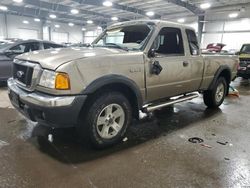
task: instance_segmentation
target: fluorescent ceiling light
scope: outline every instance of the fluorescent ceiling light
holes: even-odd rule
[[[110,7],[114,4],[110,1],[104,1],[103,4],[103,6]]]
[[[204,3],[200,5],[200,8],[203,9],[208,9],[212,6],[211,5],[210,3]]]
[[[55,26],[56,28],[60,28],[60,25],[56,24]]]
[[[5,11],[7,11],[9,9],[5,6],[0,6],[0,10]]]
[[[25,20],[22,22],[25,24],[29,24],[29,21]]]
[[[68,23],[69,26],[73,27],[74,25],[74,23]]]
[[[38,18],[34,18],[35,23],[36,22],[40,22],[40,19]]]
[[[179,19],[178,18],[177,22],[182,23],[186,22],[185,21],[185,19],[183,18]]]
[[[93,24],[93,21],[92,20],[88,20],[87,23],[89,24]]]
[[[112,17],[111,20],[116,21],[118,20],[118,17]]]
[[[150,12],[146,12],[146,15],[152,17],[150,16],[154,16],[156,14],[152,11],[148,11]]]
[[[82,28],[82,31],[86,31],[86,28]]]
[[[79,12],[80,11],[76,9],[72,9],[71,12],[73,14],[78,14]]]
[[[96,28],[99,29],[99,30],[103,28],[99,26]]]
[[[23,0],[13,0],[13,2],[19,3],[23,2]]]
[[[49,17],[53,19],[55,19],[57,16],[53,14],[50,14]]]
[[[205,23],[210,22],[205,20],[203,21],[198,21],[201,23]]]
[[[237,13],[232,13],[228,15],[230,19],[231,18],[235,18],[239,16],[239,14]]]

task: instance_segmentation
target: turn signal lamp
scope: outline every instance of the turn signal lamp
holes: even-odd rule
[[[60,90],[69,90],[70,88],[70,80],[68,74],[64,73],[58,73],[56,74],[55,85],[55,89]]]

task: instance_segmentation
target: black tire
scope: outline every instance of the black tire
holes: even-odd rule
[[[90,103],[87,107],[86,115],[84,117],[82,122],[79,126],[81,131],[80,135],[85,137],[85,141],[89,141],[94,147],[99,149],[108,147],[113,145],[116,144],[122,140],[125,134],[127,129],[131,122],[132,116],[132,112],[131,105],[127,98],[125,96],[118,92],[108,92],[100,96],[101,95],[99,95],[93,98]],[[109,139],[105,138],[102,138],[98,132],[97,123],[98,118],[106,107],[114,104],[119,105],[122,109],[125,115],[124,122],[122,127],[114,137]],[[113,119],[113,122],[117,121]]]
[[[219,77],[215,84],[214,88],[211,89],[213,90],[210,90],[204,91],[203,95],[203,99],[205,104],[208,108],[216,108],[220,106],[223,102],[227,93],[228,89],[228,85],[224,77]],[[217,88],[221,86],[221,83],[224,87],[223,95],[221,95],[221,99],[220,100],[216,100],[216,94]]]

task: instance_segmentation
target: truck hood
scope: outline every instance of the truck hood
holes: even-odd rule
[[[121,49],[109,48],[98,48],[100,47],[93,48],[89,48],[83,47],[85,48],[62,48],[39,51],[36,51],[23,54],[16,57],[18,59],[29,61],[37,62],[44,68],[48,69],[55,70],[60,66],[68,62],[79,59],[84,58],[88,58],[98,56],[106,56],[112,54],[129,53],[126,51]]]

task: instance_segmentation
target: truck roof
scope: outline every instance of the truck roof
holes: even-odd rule
[[[108,27],[108,29],[117,28],[117,27],[133,25],[140,24],[146,24],[160,26],[158,27],[164,26],[175,27],[188,29],[193,30],[195,29],[189,26],[187,26],[183,24],[176,23],[168,21],[160,20],[132,20],[134,21],[129,21],[121,22],[114,24]]]

